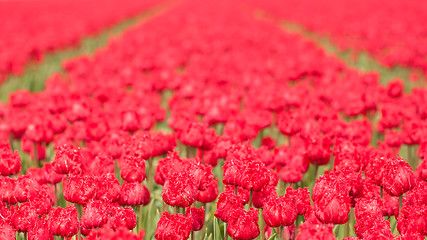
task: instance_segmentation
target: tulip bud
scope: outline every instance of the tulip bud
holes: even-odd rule
[[[217,197],[219,193],[218,186],[218,179],[212,179],[208,184],[206,189],[204,191],[200,191],[200,189],[197,193],[196,200],[203,203],[214,202]]]
[[[186,210],[185,214],[186,216],[190,216],[192,220],[192,230],[194,231],[198,231],[203,227],[204,223],[205,215],[205,211],[204,207],[198,208],[200,209],[193,207],[188,207]]]

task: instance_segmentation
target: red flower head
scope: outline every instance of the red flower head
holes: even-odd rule
[[[114,174],[107,174],[105,175],[99,176],[97,180],[98,180],[96,194],[96,199],[109,202],[116,202],[119,200],[120,196],[120,191],[121,189],[119,181],[117,179]]]
[[[277,143],[276,139],[275,139],[271,137],[264,137],[261,141],[261,145],[265,147],[267,147],[267,149],[271,150],[275,148]]]
[[[326,225],[326,226],[319,224],[318,224],[305,223],[300,226],[300,231],[296,238],[296,240],[334,240],[336,239],[333,233],[333,225]]]
[[[326,193],[318,200],[314,202],[314,210],[317,217],[322,223],[326,224],[330,223],[337,224],[344,224],[349,220],[348,215],[350,211],[351,204],[350,203],[351,200],[349,196],[344,194],[338,194],[331,192],[333,193]]]
[[[198,231],[203,227],[204,223],[205,215],[205,211],[204,207],[198,208],[193,207],[189,207],[188,209],[187,207],[185,214],[186,216],[190,216],[192,219],[192,226],[193,226],[192,230],[194,231]]]
[[[263,208],[264,203],[273,195],[273,196],[277,195],[276,190],[276,186],[271,185],[267,185],[260,191],[254,191],[253,193],[252,200],[254,207],[259,208]]]
[[[39,184],[33,179],[27,176],[21,176],[17,178],[17,179],[15,187],[15,194],[14,192],[15,197],[18,201],[19,202],[25,202],[33,198],[36,194],[36,192],[39,188]]]
[[[360,238],[367,239],[393,239],[391,232],[389,222],[383,218],[382,211],[382,206],[381,199],[377,198],[362,198],[357,201],[355,208],[355,219],[356,217],[355,231],[356,235]]]
[[[73,173],[77,174],[82,172],[82,156],[80,152],[80,148],[76,148],[70,145],[65,144],[56,148],[57,151],[53,162],[53,167],[56,173],[61,174],[68,174]]]
[[[139,240],[143,239],[142,235],[138,236],[128,230],[127,228],[123,227],[119,227],[119,228],[114,230],[114,229],[107,225],[104,226],[104,227],[90,231],[89,235],[84,239],[89,240]]]
[[[204,164],[200,164],[200,163],[196,161],[192,161],[190,172],[191,172],[194,180],[198,188],[198,190],[205,190],[208,186],[208,185],[212,180],[214,178],[214,174],[212,172],[212,167],[208,165]]]
[[[155,236],[156,240],[169,240],[173,239],[178,240],[187,240],[189,237],[192,230],[192,217],[187,217],[181,214],[177,214],[171,215],[167,212],[164,212],[161,217],[157,225]]]
[[[124,182],[121,189],[121,193],[119,201],[120,205],[125,206],[135,206],[144,205],[144,206],[148,204],[150,200],[150,193],[148,189],[146,188],[145,184],[141,186],[141,183],[137,183],[137,182],[132,183]]]
[[[223,181],[226,184],[240,186],[248,190],[260,191],[265,186],[269,183],[269,179],[268,170],[262,162],[258,160],[258,156],[256,150],[251,146],[247,142],[243,144],[238,144],[229,149],[223,169],[224,172]]]
[[[213,148],[217,138],[216,134],[214,129],[209,128],[201,123],[195,122],[188,123],[185,128],[178,130],[178,139],[184,144],[190,146],[199,148],[205,150],[209,150]]]
[[[184,208],[189,206],[194,203],[196,199],[197,191],[197,186],[194,180],[192,175],[186,171],[181,172],[175,172],[169,175],[163,187],[162,196],[164,202],[171,206],[176,206]]]
[[[0,176],[0,193],[1,191],[0,199],[4,202],[11,204],[13,204],[17,203],[17,200],[15,194],[15,188],[17,180],[15,178],[5,177]]]
[[[31,204],[31,203],[27,202],[22,204],[14,210],[14,212],[11,218],[11,222],[13,227],[18,231],[23,232],[27,232],[33,228],[35,223],[38,219],[38,215],[37,213]]]
[[[414,173],[408,163],[406,163],[402,158],[394,159],[384,166],[384,177],[381,184],[388,193],[393,196],[399,196],[403,194],[414,187],[416,183],[416,179]]]
[[[137,221],[136,215],[132,207],[124,207],[126,208],[120,207],[116,207],[114,212],[114,216],[110,217],[110,218],[108,222],[111,226],[114,229],[118,229],[122,227],[124,227],[130,230],[134,229],[136,225]]]
[[[285,134],[283,135],[291,136],[301,131],[302,126],[301,121],[302,123],[302,118],[299,113],[285,112],[280,112],[277,116],[277,125],[281,133]]]
[[[242,208],[243,210],[243,205],[244,205],[242,197],[238,195],[234,195],[233,193],[227,192],[229,193],[225,192],[220,195],[220,196],[217,203],[217,208],[214,214],[214,216],[223,221],[224,222],[228,222],[231,217],[232,211],[233,209],[238,208]]]
[[[196,200],[200,202],[206,203],[215,201],[219,193],[218,186],[218,179],[212,179],[208,184],[206,189],[202,191],[199,190],[197,193]]]
[[[306,150],[307,150],[304,156],[305,158],[313,164],[320,165],[324,165],[328,163],[331,157],[331,146],[330,139],[327,137],[318,136],[314,135],[306,139]]]
[[[111,174],[109,175],[114,175],[115,173],[115,165],[114,160],[108,153],[104,152],[99,152],[91,162],[88,162],[88,165],[85,166],[85,174],[90,175],[101,176]]]
[[[18,174],[20,172],[21,168],[21,160],[18,151],[16,150],[13,152],[8,142],[4,142],[0,144],[0,175],[6,176]]]
[[[81,175],[69,175],[68,178],[64,178],[63,185],[63,193],[64,199],[70,202],[75,203],[82,205],[86,204],[90,199],[94,198],[97,191],[97,180],[93,176]]]
[[[248,240],[255,239],[260,233],[258,222],[258,210],[251,208],[247,211],[242,208],[235,208],[231,210],[227,228],[227,232],[233,239],[240,240]]]
[[[177,152],[170,152],[167,156],[166,158],[163,158],[159,160],[155,173],[155,182],[160,185],[164,185],[165,182],[169,175],[174,172],[178,172],[185,171],[189,166],[188,162],[184,161],[179,157]]]
[[[122,157],[120,169],[120,175],[125,181],[130,182],[136,182],[141,183],[145,178],[146,180],[145,160],[140,158],[141,157],[136,157],[132,155],[127,155],[124,157]]]
[[[63,175],[61,174],[57,174],[55,171],[52,163],[48,163],[48,162],[43,165],[43,169],[45,170],[46,174],[46,182],[52,184],[56,184],[62,181],[63,177]]]
[[[288,198],[290,197],[280,196],[278,197],[272,194],[268,200],[264,202],[263,207],[263,217],[267,225],[271,227],[288,226],[292,225],[295,221],[297,217],[298,212],[294,205],[292,199]]]
[[[49,215],[48,222],[49,228],[49,232],[53,235],[68,237],[74,236],[78,232],[79,228],[79,224],[77,210],[74,206],[70,206],[65,208],[60,208],[60,207],[52,209]]]
[[[286,189],[286,197],[293,200],[293,203],[297,211],[298,215],[303,215],[310,209],[311,205],[310,197],[310,193],[307,188],[299,188],[295,190],[290,186]]]
[[[106,202],[90,200],[86,205],[84,208],[83,214],[81,220],[82,227],[89,229],[94,228],[102,227],[107,222],[109,215],[109,213],[113,207],[110,203]]]
[[[33,228],[29,230],[28,235],[28,240],[41,240],[39,239],[48,240],[53,240],[54,238],[54,236],[53,235],[49,233],[48,222],[47,218],[43,217],[45,218],[38,219],[35,224]]]
[[[393,98],[398,98],[402,96],[403,92],[404,85],[402,80],[398,78],[399,79],[392,80],[394,81],[389,82],[387,92],[388,96],[392,97]]]
[[[427,205],[423,204],[417,204],[415,205],[404,205],[401,211],[401,215],[398,219],[397,228],[402,235],[414,234],[418,234],[423,236],[427,236]]]
[[[13,229],[11,225],[4,220],[0,218],[0,239],[5,240],[16,240],[16,236],[15,238],[16,233],[14,229]]]
[[[229,185],[225,185],[224,193],[233,194],[235,194],[239,196],[242,198],[243,202],[243,204],[247,204],[249,201],[250,196],[250,192],[242,187],[237,187],[237,194],[236,194],[235,189],[236,191],[236,186]]]

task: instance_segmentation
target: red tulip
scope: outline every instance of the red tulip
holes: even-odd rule
[[[109,215],[109,213],[113,207],[110,203],[106,202],[90,200],[84,207],[83,214],[81,220],[82,227],[84,227],[88,229],[102,227],[107,222]]]
[[[96,199],[109,202],[116,202],[119,200],[120,196],[120,184],[118,180],[115,176],[114,174],[108,174],[100,176],[99,176],[97,180],[98,180],[96,193]]]
[[[77,210],[73,205],[68,207],[64,208],[57,207],[59,208],[53,208],[50,213],[48,218],[49,232],[53,235],[68,237],[74,236],[78,232],[79,228],[79,223],[77,214]]]
[[[293,203],[292,199],[288,197],[280,196],[278,197],[273,195],[263,203],[263,214],[264,220],[268,226],[272,227],[287,226],[292,225],[295,221],[297,217],[298,212]]]
[[[189,172],[186,171],[182,172],[177,172],[170,174],[165,183],[163,187],[162,196],[164,202],[171,206],[176,206],[184,208],[189,206],[194,203],[196,199],[197,191],[197,186],[194,181],[193,176]]]
[[[203,203],[213,202],[217,198],[219,193],[218,186],[218,179],[212,179],[208,184],[207,188],[205,190],[201,191],[199,190],[197,193],[196,200]]]
[[[119,229],[124,227],[130,230],[134,229],[136,227],[137,221],[136,215],[132,207],[124,207],[126,208],[121,207],[117,207],[115,208],[114,209],[114,216],[110,217],[108,222],[114,230],[115,229]]]
[[[416,179],[414,174],[411,168],[408,163],[407,163],[402,159],[395,159],[388,162],[388,164],[384,166],[384,177],[382,181],[382,185],[385,191],[387,191],[390,195],[395,196],[399,196],[403,194],[414,187],[416,183]]]
[[[156,240],[169,240],[173,239],[180,240],[184,240],[188,239],[192,230],[192,219],[181,214],[177,214],[171,215],[167,212],[164,212],[161,217],[157,225],[155,236]]]
[[[53,161],[53,167],[56,173],[61,174],[71,174],[69,173],[77,174],[82,172],[82,157],[80,152],[80,148],[76,148],[70,145],[64,145],[56,148],[57,153],[56,151],[55,157]]]
[[[204,223],[205,215],[205,211],[204,207],[198,208],[192,207],[188,207],[186,210],[185,214],[186,216],[190,216],[192,219],[192,230],[194,231],[198,231],[203,227]]]
[[[0,175],[6,176],[18,174],[20,172],[21,168],[21,160],[18,151],[16,150],[13,152],[8,142],[4,142],[0,144]]]
[[[47,218],[42,218],[37,220],[33,228],[29,230],[28,235],[28,239],[31,240],[37,240],[41,239],[46,240],[53,240],[54,238],[54,236],[53,235],[49,233],[48,220]]]
[[[5,222],[5,220],[1,219],[0,220],[0,239],[7,240],[16,240],[15,235],[16,232],[15,231],[9,223]]]
[[[70,202],[75,203],[82,205],[86,204],[90,199],[94,198],[97,190],[97,181],[94,177],[85,175],[69,175],[67,179],[66,177],[63,182],[63,191],[64,199]]]
[[[242,208],[235,208],[230,211],[230,216],[227,227],[227,232],[233,239],[240,240],[247,240],[254,239],[260,234],[260,230],[258,224],[258,210],[251,208],[247,211]]]
[[[244,203],[242,197],[238,195],[234,195],[233,193],[227,192],[223,192],[219,197],[217,204],[217,208],[214,214],[214,216],[223,221],[224,222],[228,222],[231,217],[232,211],[233,209],[238,208],[243,208]]]
[[[27,202],[22,204],[14,210],[14,212],[11,218],[12,226],[18,231],[23,232],[27,232],[33,228],[38,219],[38,215],[37,213],[31,204],[31,203]]]
[[[333,229],[333,225],[326,225],[326,226],[318,224],[313,224],[305,223],[300,226],[300,231],[296,238],[296,240],[334,240],[336,239],[332,231]]]
[[[150,193],[144,184],[141,187],[141,183],[135,182],[132,183],[124,182],[121,189],[121,193],[119,201],[120,204],[124,206],[129,205],[133,206],[146,205],[149,203],[150,199]]]

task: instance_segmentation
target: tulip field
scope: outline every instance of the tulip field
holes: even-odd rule
[[[358,0],[226,0],[208,1],[186,0],[2,0],[0,7],[0,240],[152,240],[333,240],[427,240],[427,4],[421,1],[385,0],[362,1]]]

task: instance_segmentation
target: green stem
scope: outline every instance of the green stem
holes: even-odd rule
[[[403,203],[403,194],[399,196],[399,217],[398,215],[399,219],[401,215],[401,211]]]
[[[228,239],[227,228],[227,223],[224,222],[224,240],[227,240]]]
[[[252,201],[253,191],[251,188],[250,192],[249,201],[249,208],[252,208]]]

